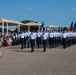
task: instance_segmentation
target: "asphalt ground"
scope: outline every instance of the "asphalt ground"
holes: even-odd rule
[[[76,75],[76,45],[74,45],[65,49],[61,48],[63,47],[52,48],[54,49],[47,48],[47,51],[45,52],[44,53],[42,48],[39,49],[35,48],[35,50],[32,54],[30,51],[32,50],[30,48],[22,49],[24,50],[20,49],[20,45],[18,46],[4,47],[0,48],[0,49],[2,53],[2,58],[0,58],[0,75]]]

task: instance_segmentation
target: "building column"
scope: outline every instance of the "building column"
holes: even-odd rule
[[[18,25],[18,31],[16,32],[20,32],[20,25]]]
[[[8,22],[7,24],[7,36],[8,34]]]
[[[30,26],[28,26],[28,30],[30,31]]]
[[[39,27],[39,32],[40,30],[40,25]]]
[[[4,21],[2,19],[2,35],[4,35]]]

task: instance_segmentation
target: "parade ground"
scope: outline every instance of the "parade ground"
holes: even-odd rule
[[[30,48],[22,49],[24,50],[20,49],[20,45],[17,46],[5,47],[0,48],[0,49],[2,53],[2,58],[0,58],[0,75],[76,75],[76,45],[74,45],[65,49],[61,48],[63,47],[51,48],[53,49],[47,48],[46,53],[45,51],[44,53],[42,48],[39,49],[35,48],[35,50],[32,54],[30,51],[32,50]]]

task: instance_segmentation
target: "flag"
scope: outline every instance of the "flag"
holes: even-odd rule
[[[42,24],[41,27],[44,28],[44,22],[42,20]]]
[[[76,33],[76,23],[74,23],[74,30]]]
[[[58,28],[58,31],[62,30],[61,29],[60,25]]]
[[[72,20],[69,30],[72,31],[74,30],[73,22]]]
[[[45,27],[43,20],[42,23],[41,27],[44,32],[45,28],[44,25]]]

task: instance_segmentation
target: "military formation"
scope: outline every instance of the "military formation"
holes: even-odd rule
[[[43,48],[43,52],[45,52],[47,47],[52,48],[59,47],[57,46],[62,46],[63,48],[64,49],[75,44],[76,44],[76,32],[71,31],[67,30],[61,31],[54,30],[46,31],[40,31],[38,30],[37,32],[33,31],[31,33],[28,29],[28,31],[21,31],[18,35],[17,33],[16,38],[18,38],[21,44],[21,49],[27,48],[31,47],[31,52],[34,52],[35,47],[37,47],[39,49],[41,46]]]

